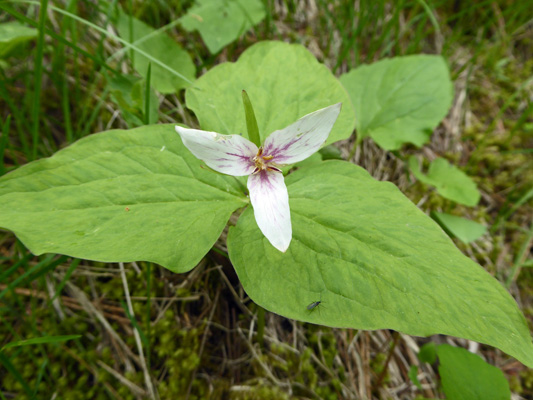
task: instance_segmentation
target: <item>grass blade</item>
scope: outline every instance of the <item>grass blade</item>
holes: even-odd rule
[[[48,0],[42,0],[40,7],[39,18],[37,46],[37,52],[35,60],[35,76],[34,80],[35,84],[33,96],[33,100],[31,116],[33,124],[32,125],[32,152],[31,159],[33,160],[37,158],[37,149],[39,134],[40,101],[42,76],[42,69],[44,49],[44,27],[46,19],[46,14],[48,6]]]
[[[0,176],[4,174],[6,172],[5,169],[4,158],[5,150],[7,145],[10,125],[11,119],[11,115],[8,115],[3,125],[2,126],[2,134],[0,138]]]
[[[30,345],[37,344],[42,344],[57,343],[66,341],[80,338],[82,335],[61,335],[59,336],[47,336],[34,338],[25,340],[13,341],[0,348],[0,352],[1,351],[11,348]]]
[[[39,368],[39,373],[38,373],[35,385],[33,392],[32,398],[35,398],[37,394],[39,387],[40,384],[44,375],[45,370],[47,365],[48,365],[48,361],[49,360],[45,359]]]
[[[145,101],[145,124],[148,125],[150,124],[150,101],[151,79],[151,62],[149,62],[148,66],[146,82]]]
[[[8,285],[0,294],[0,299],[4,297],[8,292],[12,290],[16,287],[27,278],[31,277],[31,281],[36,279],[66,260],[67,256],[61,256],[56,261],[50,262],[55,255],[51,254],[43,260],[27,271]]]
[[[74,259],[72,262],[65,275],[58,286],[55,290],[55,293],[53,297],[49,300],[48,304],[50,305],[60,294],[63,288],[67,282],[74,271],[80,263],[82,259]]]
[[[6,357],[1,351],[0,354],[0,362],[13,377],[20,383],[23,389],[30,398],[32,398],[32,391],[27,383],[22,376],[18,371],[13,365],[8,357]]]

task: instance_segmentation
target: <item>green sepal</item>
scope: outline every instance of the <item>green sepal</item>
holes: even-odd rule
[[[244,106],[246,123],[247,127],[248,135],[251,141],[259,147],[261,146],[261,144],[258,126],[253,107],[248,95],[245,90],[242,90],[242,97]]]

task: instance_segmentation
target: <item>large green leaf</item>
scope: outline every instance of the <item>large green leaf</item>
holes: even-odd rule
[[[472,179],[457,167],[451,164],[446,160],[442,158],[436,158],[430,165],[426,176],[421,172],[420,165],[416,157],[411,156],[408,161],[409,168],[415,177],[423,183],[435,186],[440,195],[456,202],[469,206],[474,206],[478,204],[481,195]]]
[[[59,253],[81,258],[110,262],[146,260],[158,263],[176,272],[191,270],[208,251],[220,235],[232,213],[248,202],[235,178],[217,174],[202,168],[201,163],[183,145],[172,125],[153,125],[126,131],[118,130],[92,135],[57,153],[53,157],[33,162],[0,178],[0,227],[12,230],[34,254]]]
[[[194,111],[199,120],[202,129],[225,134],[247,134],[241,91],[246,90],[252,102],[262,140],[275,130],[286,127],[301,117],[319,109],[339,102],[343,102],[343,109],[326,143],[330,143],[349,137],[353,130],[355,123],[351,102],[347,93],[328,68],[318,62],[310,52],[300,45],[292,45],[280,42],[260,42],[244,52],[236,63],[224,63],[213,68],[196,81],[194,86],[187,89],[186,94],[187,106]]]
[[[384,149],[391,150],[399,149],[404,143],[411,143],[420,146],[428,141],[434,129],[447,113],[451,105],[453,97],[453,88],[447,65],[442,57],[431,55],[413,55],[383,60],[370,65],[363,65],[341,76],[340,80],[347,90],[353,103],[356,115],[358,140],[369,136]]]
[[[181,24],[187,31],[191,32],[197,30],[211,53],[215,54],[228,44],[232,42],[253,26],[259,23],[265,16],[265,9],[263,3],[259,0],[197,0],[194,6],[190,8],[185,16],[180,19]]]
[[[236,226],[230,229],[228,240],[229,255],[246,292],[258,304],[266,309],[290,318],[336,327],[348,327],[358,329],[394,329],[411,335],[426,336],[439,333],[462,337],[498,347],[528,365],[533,366],[533,346],[525,320],[515,302],[496,279],[459,251],[436,223],[422,212],[391,183],[375,181],[364,169],[342,161],[326,161],[319,165],[299,170],[287,177],[294,237],[286,253],[281,253],[271,246],[258,229],[251,209],[247,209],[241,216]],[[322,301],[317,307],[307,310],[310,303]]]
[[[165,33],[157,31],[153,28],[139,20],[120,11],[118,19],[117,26],[119,33],[122,38],[131,42],[136,42],[135,46],[177,73],[173,73],[142,54],[135,53],[133,57],[133,66],[138,73],[145,78],[147,77],[148,66],[151,61],[151,86],[162,93],[173,93],[188,86],[195,78],[195,67],[190,55]],[[179,75],[184,76],[187,80],[182,79]],[[132,29],[130,38],[130,22]]]
[[[477,355],[471,353],[465,349],[444,344],[437,346],[437,352],[439,359],[439,373],[441,377],[443,390],[448,400],[511,400],[511,395],[509,384],[501,370],[485,362]]]

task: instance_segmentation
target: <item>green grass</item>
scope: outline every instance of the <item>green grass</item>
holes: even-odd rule
[[[351,1],[316,0],[317,9],[302,8],[299,0],[263,1],[267,7],[266,20],[217,55],[210,55],[198,34],[186,34],[177,22],[193,1],[147,2],[86,2],[58,1],[0,3],[4,21],[17,20],[40,31],[37,39],[6,60],[0,60],[1,176],[32,160],[48,156],[83,136],[105,130],[129,126],[111,95],[108,80],[124,71],[134,76],[131,60],[140,49],[115,35],[115,10],[119,5],[152,26],[168,33],[192,55],[200,73],[226,60],[235,61],[244,50],[259,40],[284,40],[305,45],[338,75],[360,65],[387,57],[421,53],[441,54],[447,59],[458,88],[456,110],[438,130],[426,152],[445,157],[473,177],[485,196],[479,206],[471,210],[454,204],[406,180],[402,160],[423,150],[407,147],[395,155],[387,154],[365,139],[355,155],[359,164],[378,175],[375,165],[425,210],[444,210],[488,224],[491,233],[471,245],[457,245],[496,276],[518,297],[530,324],[533,318],[531,261],[533,196],[532,115],[533,36],[528,2],[489,1],[455,2],[440,0],[360,1],[358,10]],[[76,340],[0,349],[0,398],[39,398],[88,399],[183,398],[224,398],[247,399],[380,397],[378,389],[388,391],[390,399],[401,398],[394,390],[398,381],[411,385],[406,371],[418,362],[408,342],[386,331],[364,332],[318,327],[291,321],[266,312],[262,322],[253,316],[261,313],[241,289],[221,240],[195,270],[179,276],[150,263],[126,264],[122,275],[119,266],[54,255],[34,256],[10,233],[0,231],[0,348],[9,342],[62,335],[82,335]],[[195,117],[186,109],[182,92],[160,98],[159,121],[193,123]],[[523,366],[514,364],[506,373],[513,374],[513,389],[523,397],[533,396],[533,383]],[[426,364],[418,365],[433,389],[406,391],[408,397],[440,398],[436,370]],[[143,123],[149,124],[150,78],[143,83]],[[509,362],[504,354],[483,347],[488,359],[501,368]],[[261,340],[249,331],[264,323]],[[349,150],[351,142],[339,146]],[[182,75],[168,68],[168,74]],[[152,58],[152,67],[161,61]]]

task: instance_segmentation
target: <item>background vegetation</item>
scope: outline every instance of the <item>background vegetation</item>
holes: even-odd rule
[[[506,0],[465,2],[409,0],[391,1],[264,0],[266,19],[213,56],[197,33],[188,33],[176,22],[192,5],[191,0],[94,2],[73,0],[33,2],[0,2],[0,22],[19,21],[38,30],[26,40],[0,52],[1,175],[34,159],[46,157],[85,135],[114,128],[128,128],[143,122],[143,105],[119,98],[116,76],[136,74],[126,51],[117,54],[123,45],[105,32],[118,33],[115,11],[119,6],[154,28],[164,28],[194,58],[198,76],[220,62],[235,61],[246,48],[261,40],[281,40],[302,44],[338,75],[360,65],[392,56],[423,53],[441,54],[448,60],[455,86],[455,100],[449,113],[425,148],[406,147],[394,153],[384,151],[367,138],[355,149],[354,138],[337,144],[343,157],[367,169],[376,179],[392,181],[423,210],[448,212],[487,225],[488,233],[468,245],[457,241],[457,246],[502,282],[514,296],[531,325],[533,321],[532,281],[533,199],[533,16],[528,2]],[[202,262],[188,274],[174,274],[151,263],[103,264],[54,255],[32,256],[10,231],[0,233],[0,347],[11,341],[44,336],[77,334],[82,337],[66,342],[18,347],[0,351],[0,398],[123,399],[158,398],[281,399],[285,398],[338,399],[382,399],[443,398],[436,366],[418,360],[419,347],[428,341],[453,343],[474,350],[505,373],[513,392],[524,398],[533,398],[533,372],[497,350],[450,337],[415,338],[387,331],[360,331],[324,328],[289,320],[266,312],[263,344],[256,340],[260,310],[244,294],[225,252],[225,234]],[[406,158],[421,153],[429,160],[443,156],[475,180],[483,196],[479,205],[471,209],[446,200],[407,173]],[[186,109],[182,92],[158,96],[158,122],[180,122],[196,127],[194,115]],[[412,382],[413,366],[418,367],[419,387]],[[57,12],[53,7],[66,10],[78,19]],[[125,104],[135,105],[125,111]]]

